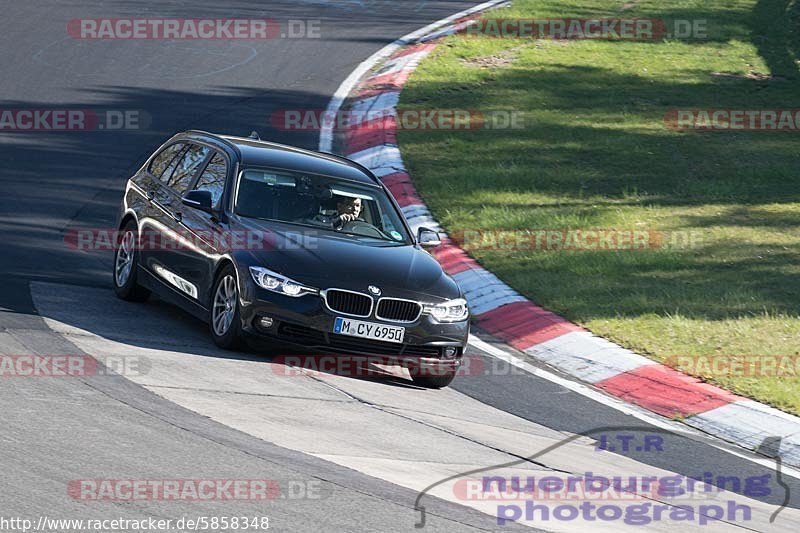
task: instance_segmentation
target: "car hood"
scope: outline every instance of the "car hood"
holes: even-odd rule
[[[414,245],[390,246],[365,244],[343,235],[296,226],[249,219],[238,219],[236,224],[246,231],[264,232],[266,245],[257,250],[246,250],[246,258],[239,256],[250,266],[262,266],[305,284],[322,289],[337,287],[366,293],[370,284],[381,289],[382,295],[409,298],[422,294],[438,300],[457,298],[462,294],[456,283],[444,272],[439,264],[429,253]]]

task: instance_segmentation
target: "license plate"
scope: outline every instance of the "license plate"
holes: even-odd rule
[[[369,322],[337,317],[334,324],[334,333],[369,339],[398,343],[402,343],[405,331],[405,327],[390,326]]]

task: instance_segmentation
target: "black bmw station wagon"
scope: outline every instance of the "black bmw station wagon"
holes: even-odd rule
[[[424,248],[439,245],[438,233],[421,227],[415,236],[391,194],[368,169],[346,158],[259,140],[255,134],[248,138],[189,131],[176,135],[163,144],[128,182],[118,218],[119,238],[114,260],[113,281],[116,294],[125,300],[144,301],[152,291],[209,323],[214,342],[225,349],[238,349],[249,336],[327,353],[379,356],[390,361],[403,361],[415,383],[429,388],[449,385],[460,366],[469,331],[469,312],[462,291]]]

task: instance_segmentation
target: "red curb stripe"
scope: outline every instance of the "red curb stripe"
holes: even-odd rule
[[[521,301],[504,305],[476,316],[476,323],[483,329],[507,342],[516,349],[524,350],[574,331],[586,331],[579,326],[567,320],[528,301]]]
[[[410,205],[419,205],[423,206],[425,205],[415,188],[411,185],[406,183],[398,183],[387,187],[395,198],[400,206],[401,207],[406,207]]]
[[[410,177],[406,172],[401,171],[385,175],[381,180],[383,184],[390,188],[397,185],[395,184],[406,183],[414,185]]]
[[[392,91],[399,91],[404,86],[413,70],[413,69],[406,67],[397,72],[369,77],[362,81],[357,88],[356,93],[359,98],[374,96],[383,92]],[[437,43],[422,43],[402,49],[391,56],[388,61],[420,52],[432,50],[437,46]]]
[[[434,256],[448,274],[453,275],[471,269],[477,269],[481,268],[478,263],[463,250],[461,248],[450,243],[446,240],[443,244],[435,249]]]
[[[408,79],[412,71],[408,70],[404,70],[394,73],[381,75],[366,79],[357,87],[355,95],[358,99],[376,96],[385,92],[396,92],[401,91]]]
[[[364,88],[380,86],[386,90],[390,87],[394,87],[394,90],[398,90],[404,86],[413,70],[405,68],[399,71],[375,76],[367,79],[363,85]]]
[[[596,383],[598,387],[615,396],[667,417],[679,416],[684,417],[701,413],[744,399],[734,394],[694,378],[664,365],[655,364],[643,366]]]
[[[435,48],[438,43],[420,43],[404,48],[403,48],[391,55],[389,60],[392,60],[401,57],[409,55],[427,50],[431,50]]]
[[[377,96],[387,92],[395,92],[400,91],[402,87],[393,86],[389,85],[380,86],[361,88],[357,89],[352,98],[355,100],[365,99]]]
[[[397,144],[395,128],[395,118],[391,116],[387,116],[365,122],[347,130],[344,143],[347,147],[346,154],[352,154],[373,147],[388,143],[393,144]]]
[[[415,193],[396,192],[390,189],[390,191],[397,201],[399,206],[403,208],[413,205],[425,206],[425,205],[419,196]]]

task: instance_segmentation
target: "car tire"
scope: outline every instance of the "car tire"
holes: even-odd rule
[[[436,389],[447,387],[454,379],[456,375],[456,370],[448,370],[441,373],[436,373],[432,374],[428,371],[423,372],[419,367],[409,367],[409,373],[414,384],[425,388]]]
[[[227,265],[219,273],[214,284],[211,297],[211,313],[210,328],[212,337],[216,345],[227,350],[240,350],[246,345],[240,317],[240,306],[236,271],[232,265]]]
[[[135,221],[129,221],[122,229],[117,239],[113,261],[112,280],[115,294],[121,299],[133,302],[143,302],[147,300],[151,293],[148,289],[138,284],[137,273],[139,263],[138,230]]]

